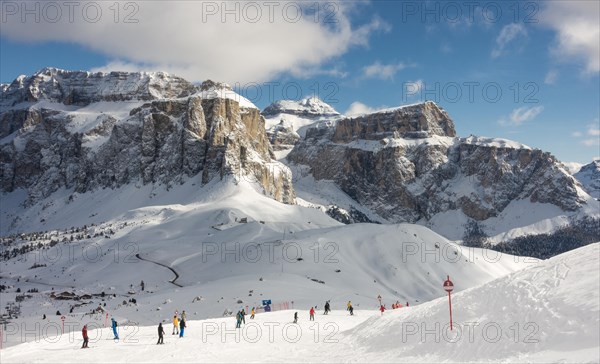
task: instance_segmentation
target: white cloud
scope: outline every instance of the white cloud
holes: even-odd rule
[[[576,138],[581,138],[580,143],[587,146],[594,146],[592,147],[600,146],[600,122],[597,117],[593,122],[589,124],[584,132],[578,131],[574,131],[571,135]]]
[[[417,80],[413,81],[407,81],[403,83],[403,91],[405,95],[405,97],[409,98],[410,97],[414,97],[421,98],[422,94],[422,90],[424,86],[424,82],[421,78]]]
[[[544,82],[546,84],[551,85],[555,84],[556,81],[558,77],[558,72],[555,70],[551,70],[549,71],[548,71],[545,77]]]
[[[561,62],[571,62],[576,61],[584,63],[586,73],[596,73],[600,72],[600,23],[598,18],[600,11],[600,2],[596,1],[581,1],[571,0],[569,1],[547,1],[539,17],[542,25],[552,29],[557,32],[555,43],[551,50],[554,56]]]
[[[569,173],[574,174],[578,172],[584,164],[577,162],[562,162],[569,172]]]
[[[514,125],[518,126],[524,123],[532,120],[544,110],[544,106],[540,106],[528,107],[525,106],[513,109],[508,118],[501,118],[498,122],[502,125]]]
[[[352,103],[349,107],[344,113],[344,115],[351,117],[360,116],[360,115],[369,114],[386,108],[388,107],[383,106],[375,108],[371,107],[360,102],[357,101]]]
[[[596,124],[590,124],[588,127],[587,131],[587,135],[592,136],[600,136],[600,127]]]
[[[600,146],[600,139],[598,138],[589,138],[581,141],[582,143],[583,144],[587,146]]]
[[[448,43],[444,43],[440,46],[440,50],[442,53],[449,54],[453,52],[453,48]]]
[[[63,9],[63,15],[56,24],[45,21],[36,22],[33,16],[23,23],[20,14],[6,17],[2,22],[2,37],[19,42],[63,42],[77,44],[109,57],[114,60],[101,69],[140,70],[161,70],[177,74],[195,82],[209,78],[230,83],[260,82],[271,79],[283,73],[292,72],[299,75],[305,70],[316,72],[326,63],[345,53],[353,46],[368,46],[369,39],[374,32],[390,30],[390,26],[381,19],[375,18],[369,22],[358,26],[351,21],[351,16],[356,13],[357,5],[350,2],[326,2],[335,8],[327,12],[335,23],[324,23],[325,6],[319,23],[306,10],[296,22],[297,6],[314,7],[314,2],[270,2],[268,7],[260,2],[168,1],[145,1],[128,3],[139,7],[132,17],[138,23],[124,23],[124,15],[131,15],[134,8],[126,8],[121,4],[120,21],[115,23],[115,12],[110,8],[113,4],[109,2],[95,2],[102,10],[102,15],[96,23],[85,21],[81,14],[86,4],[76,3],[74,22],[70,22],[68,8]],[[224,7],[234,10],[234,14],[224,13]],[[88,10],[90,16],[95,14],[93,10]]]
[[[396,73],[399,71],[412,66],[401,62],[394,64],[383,64],[378,61],[368,66],[363,67],[363,78],[377,78],[383,80],[393,80]]]
[[[496,58],[504,54],[506,46],[520,36],[527,37],[527,31],[522,23],[512,23],[503,27],[500,32],[496,39],[496,43],[495,47],[492,51],[491,56],[492,58]]]

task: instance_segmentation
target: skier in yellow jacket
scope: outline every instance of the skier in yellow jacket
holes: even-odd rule
[[[172,335],[180,334],[179,333],[179,321],[176,315],[175,315],[173,319],[173,330]]]

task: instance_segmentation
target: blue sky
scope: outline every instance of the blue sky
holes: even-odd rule
[[[322,2],[317,9],[313,3],[277,3],[270,20],[265,2],[257,2],[262,15],[243,3],[223,10],[220,2],[188,2],[136,2],[127,9],[124,2],[118,12],[107,3],[101,3],[102,16],[94,18],[76,8],[70,20],[66,10],[31,6],[25,16],[21,2],[3,2],[0,44],[0,81],[7,84],[20,74],[30,74],[46,66],[68,69],[101,70],[162,70],[175,73],[196,82],[209,78],[229,82],[261,108],[276,99],[306,96],[316,93],[339,111],[351,114],[411,103],[426,99],[435,101],[447,110],[455,122],[460,136],[472,134],[508,138],[551,152],[563,161],[585,163],[600,155],[599,11],[597,1],[452,2],[388,1]],[[298,9],[302,11],[299,18],[290,18]]]

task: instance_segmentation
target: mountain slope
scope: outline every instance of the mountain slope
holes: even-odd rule
[[[150,324],[166,318],[174,311],[185,309],[194,318],[220,317],[225,309],[234,310],[242,306],[258,306],[264,298],[278,303],[294,301],[295,307],[320,306],[329,298],[335,308],[352,299],[357,309],[373,307],[379,294],[390,300],[417,304],[441,296],[437,281],[447,273],[458,278],[457,291],[483,283],[531,264],[536,260],[501,255],[481,249],[467,249],[452,243],[424,227],[407,224],[393,225],[362,224],[344,225],[330,218],[319,209],[283,204],[265,196],[249,182],[215,181],[201,188],[198,177],[172,189],[128,186],[112,190],[97,190],[78,195],[72,200],[56,195],[24,209],[17,200],[9,211],[20,213],[23,220],[45,232],[5,236],[2,240],[1,284],[9,287],[1,294],[5,303],[16,300],[16,288],[24,292],[34,288],[40,290],[21,302],[22,315],[13,322],[36,322],[42,314],[52,315],[58,310],[65,315],[75,306],[69,319],[78,319],[100,304],[119,320]],[[107,297],[93,296],[86,299],[61,301],[49,299],[53,286],[56,291],[69,290],[77,295],[106,293]],[[146,292],[138,292],[140,280],[146,282]],[[171,267],[179,276],[173,285],[174,273],[164,267]],[[126,304],[131,297],[137,300],[136,306]],[[202,296],[201,302],[191,303],[196,296]]]
[[[168,335],[170,324],[166,324],[165,346],[155,346],[156,326],[121,326],[121,342],[114,342],[109,328],[90,331],[91,351],[77,349],[81,342],[79,335],[58,337],[54,334],[46,339],[2,350],[3,362],[118,362],[141,361],[162,362],[172,360],[174,354],[179,362],[294,362],[302,361],[321,362],[500,362],[597,362],[600,358],[598,343],[600,339],[598,272],[599,243],[560,256],[480,286],[453,294],[454,331],[448,331],[448,304],[446,296],[421,305],[386,311],[382,316],[375,310],[356,309],[354,317],[335,309],[326,317],[318,311],[314,322],[308,320],[307,305],[301,305],[293,310],[257,314],[255,320],[249,320],[236,335],[234,318],[218,318],[188,322],[185,337],[178,338]],[[91,317],[83,320],[69,319],[71,324],[79,328],[85,323],[101,327],[102,322]],[[291,324],[293,312],[300,312],[298,324]],[[441,279],[437,287],[441,291]]]

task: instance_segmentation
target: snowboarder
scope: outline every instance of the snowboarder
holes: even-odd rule
[[[83,344],[81,348],[88,348],[88,342],[89,340],[87,330],[87,325],[84,325],[82,331],[83,340]]]
[[[251,311],[251,314],[250,319],[254,319],[255,317],[255,307],[253,307]]]
[[[119,340],[119,338],[117,330],[117,326],[118,326],[117,322],[114,318],[111,318],[112,328],[114,335],[114,340]]]
[[[181,339],[184,335],[184,329],[186,328],[186,324],[184,319],[183,316],[182,316],[179,322],[179,336]]]
[[[380,306],[381,315],[383,315],[383,314],[385,310],[385,306],[383,305]]]
[[[324,315],[327,315],[330,310],[330,306],[329,301],[330,300],[326,301],[325,306],[324,305],[325,310]]]
[[[173,330],[172,335],[176,335],[179,334],[179,321],[177,316],[175,315],[173,319]]]
[[[348,308],[350,315],[353,315],[353,307],[351,303],[350,306]]]
[[[160,344],[164,344],[164,339],[163,337],[165,333],[163,328],[162,323],[159,323],[158,329],[158,333],[159,337],[158,340],[157,345]]]
[[[298,316],[298,312],[295,312],[294,315],[294,319],[293,323],[296,324],[297,324]]]
[[[309,312],[310,317],[310,321],[314,321],[314,317],[315,311],[314,307],[311,307],[310,311]]]
[[[348,301],[347,306],[347,311],[350,311],[350,307],[352,307],[352,305],[351,301]]]
[[[241,320],[242,322],[241,315],[241,311],[238,311],[236,314],[236,328],[241,328]]]

